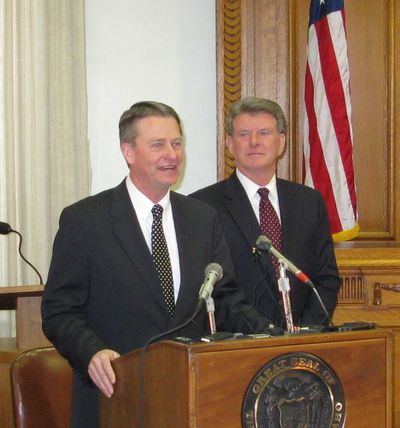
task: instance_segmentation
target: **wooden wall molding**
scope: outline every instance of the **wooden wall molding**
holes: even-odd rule
[[[340,292],[338,297],[339,301],[339,304],[359,304],[363,305],[365,299],[365,295],[364,276],[359,273],[351,273],[343,273],[340,275],[341,287]]]
[[[233,103],[241,98],[241,67],[242,63],[241,58],[242,47],[241,34],[241,0],[235,0],[226,1],[222,0],[217,0],[217,92],[218,114],[218,153],[219,157],[218,166],[218,178],[221,179],[225,178],[231,174],[234,168],[234,161],[231,155],[225,146],[226,124],[226,115],[232,103]]]
[[[361,233],[358,239],[334,246],[342,285],[333,319],[336,324],[352,321],[366,321],[394,331],[394,426],[400,426],[400,318],[400,75],[398,71],[400,58],[400,2],[396,0],[353,0],[346,2],[346,18],[352,99],[352,118],[354,138],[354,160]],[[233,171],[234,162],[225,152],[225,114],[231,103],[241,96],[254,95],[276,100],[282,107],[289,121],[288,147],[278,166],[278,176],[301,182],[302,135],[304,114],[303,100],[308,12],[310,0],[217,0],[217,71],[218,93],[218,178],[223,179]]]
[[[396,73],[400,56],[400,6],[396,0],[354,0],[346,3],[346,18],[352,100],[352,118],[354,138],[354,159],[359,217],[361,232],[358,238],[347,245],[356,247],[364,242],[373,243],[377,248],[388,243],[400,247],[400,90],[400,73]],[[234,161],[225,149],[225,115],[231,103],[242,96],[253,95],[274,99],[281,105],[289,119],[288,147],[278,166],[278,176],[301,182],[301,168],[304,113],[303,101],[307,29],[309,0],[235,0],[217,0],[217,68],[218,90],[218,178],[222,179],[231,173],[234,167]]]
[[[219,159],[218,164],[218,178],[223,179],[230,175],[233,171],[235,164],[233,159],[225,147],[225,122],[226,114],[232,103],[244,96],[252,95],[270,98],[278,102],[289,118],[289,69],[287,65],[289,61],[289,12],[287,0],[217,0],[217,11],[216,15],[217,27],[216,41],[217,51],[217,95],[218,123],[217,142]],[[290,144],[278,166],[278,174],[282,177],[289,177],[289,156],[290,150]]]

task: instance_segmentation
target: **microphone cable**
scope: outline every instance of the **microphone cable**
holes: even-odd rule
[[[195,311],[192,316],[182,323],[177,326],[152,337],[149,339],[147,341],[142,348],[140,354],[138,368],[139,387],[138,420],[138,428],[145,428],[145,410],[144,412],[145,404],[145,387],[144,383],[145,381],[144,377],[145,373],[145,354],[149,346],[153,343],[165,337],[182,329],[188,325],[193,322],[198,326],[200,325],[194,321],[195,317],[201,312],[202,308],[198,305]]]
[[[316,297],[320,307],[324,313],[324,317],[321,321],[323,327],[325,320],[328,320],[328,326],[335,329],[335,326],[315,286],[309,277],[306,275],[299,269],[289,260],[282,254],[274,248],[271,241],[268,237],[264,235],[260,235],[257,240],[256,245],[256,250],[265,253],[269,253],[279,261],[283,261],[287,266],[287,270],[291,273],[301,282],[307,285],[312,291]]]
[[[311,288],[319,303],[319,304],[323,311],[325,316],[324,317],[321,323],[323,327],[325,320],[328,320],[328,324],[330,328],[335,328],[335,325],[334,325],[330,315],[329,314],[325,305],[322,300],[322,299],[315,286],[311,280],[309,280],[306,284]]]
[[[256,302],[257,298],[256,294],[258,289],[263,285],[262,292],[260,298],[264,296],[267,291],[274,305],[281,315],[282,318],[281,325],[276,325],[272,319],[271,322],[277,330],[281,330],[284,319],[284,314],[282,309],[277,300],[278,295],[274,295],[269,285],[270,283],[274,284],[274,279],[269,271],[265,271],[262,269],[260,260],[261,252],[257,248],[253,247],[252,252],[254,256],[254,260],[256,263],[258,272],[261,279],[254,288],[252,293],[252,297],[251,308],[255,309],[261,313],[269,319],[270,317],[262,308],[256,307]],[[266,277],[268,274],[268,282]]]
[[[41,285],[43,285],[43,280],[41,275],[37,269],[26,259],[22,252],[22,244],[23,238],[21,234],[16,230],[13,229],[9,224],[4,222],[0,222],[0,234],[5,235],[10,234],[8,233],[12,232],[17,234],[19,238],[19,242],[18,251],[21,257],[35,272],[38,275],[39,279]]]

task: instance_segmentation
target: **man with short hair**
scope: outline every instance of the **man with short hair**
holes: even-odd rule
[[[169,190],[180,176],[184,155],[181,121],[175,111],[165,104],[153,102],[138,102],[124,113],[120,120],[120,148],[131,172],[119,186],[80,201],[64,210],[61,215],[59,230],[55,239],[50,270],[42,301],[43,330],[49,339],[74,368],[72,426],[86,428],[99,427],[98,388],[109,398],[112,394],[116,378],[110,362],[120,355],[141,347],[151,338],[181,324],[194,314],[206,266],[212,262],[222,265],[224,277],[214,289],[217,328],[222,330],[246,332],[263,331],[270,322],[244,303],[243,294],[232,282],[234,275],[228,248],[213,207]],[[193,322],[175,334],[194,338],[209,333],[206,313],[202,310]]]
[[[272,256],[258,256],[252,251],[260,234],[270,235],[273,245],[299,268],[311,278],[328,311],[332,315],[336,304],[340,284],[325,205],[320,193],[308,187],[275,177],[277,162],[285,150],[286,138],[286,119],[280,106],[273,101],[256,97],[248,97],[233,104],[227,118],[227,133],[226,144],[236,163],[236,170],[229,178],[189,195],[208,203],[216,208],[231,252],[239,284],[252,305],[278,325],[285,327],[282,302],[277,283],[280,272],[277,260]],[[328,324],[328,320],[315,295],[310,289],[289,273],[292,315],[295,324]]]

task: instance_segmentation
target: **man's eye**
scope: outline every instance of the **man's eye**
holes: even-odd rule
[[[265,136],[270,135],[270,132],[267,130],[262,130],[258,133],[262,136]]]
[[[178,149],[182,147],[182,142],[180,141],[176,141],[172,143],[172,146],[176,149]]]
[[[249,136],[250,133],[247,131],[243,131],[238,134],[242,137],[245,137]]]

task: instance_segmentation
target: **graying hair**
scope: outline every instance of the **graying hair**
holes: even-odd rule
[[[245,113],[251,114],[266,113],[270,114],[276,119],[278,132],[281,133],[286,134],[287,128],[287,124],[285,116],[279,104],[271,100],[252,96],[249,96],[232,104],[227,117],[227,132],[231,137],[233,134],[233,121],[236,116]]]

